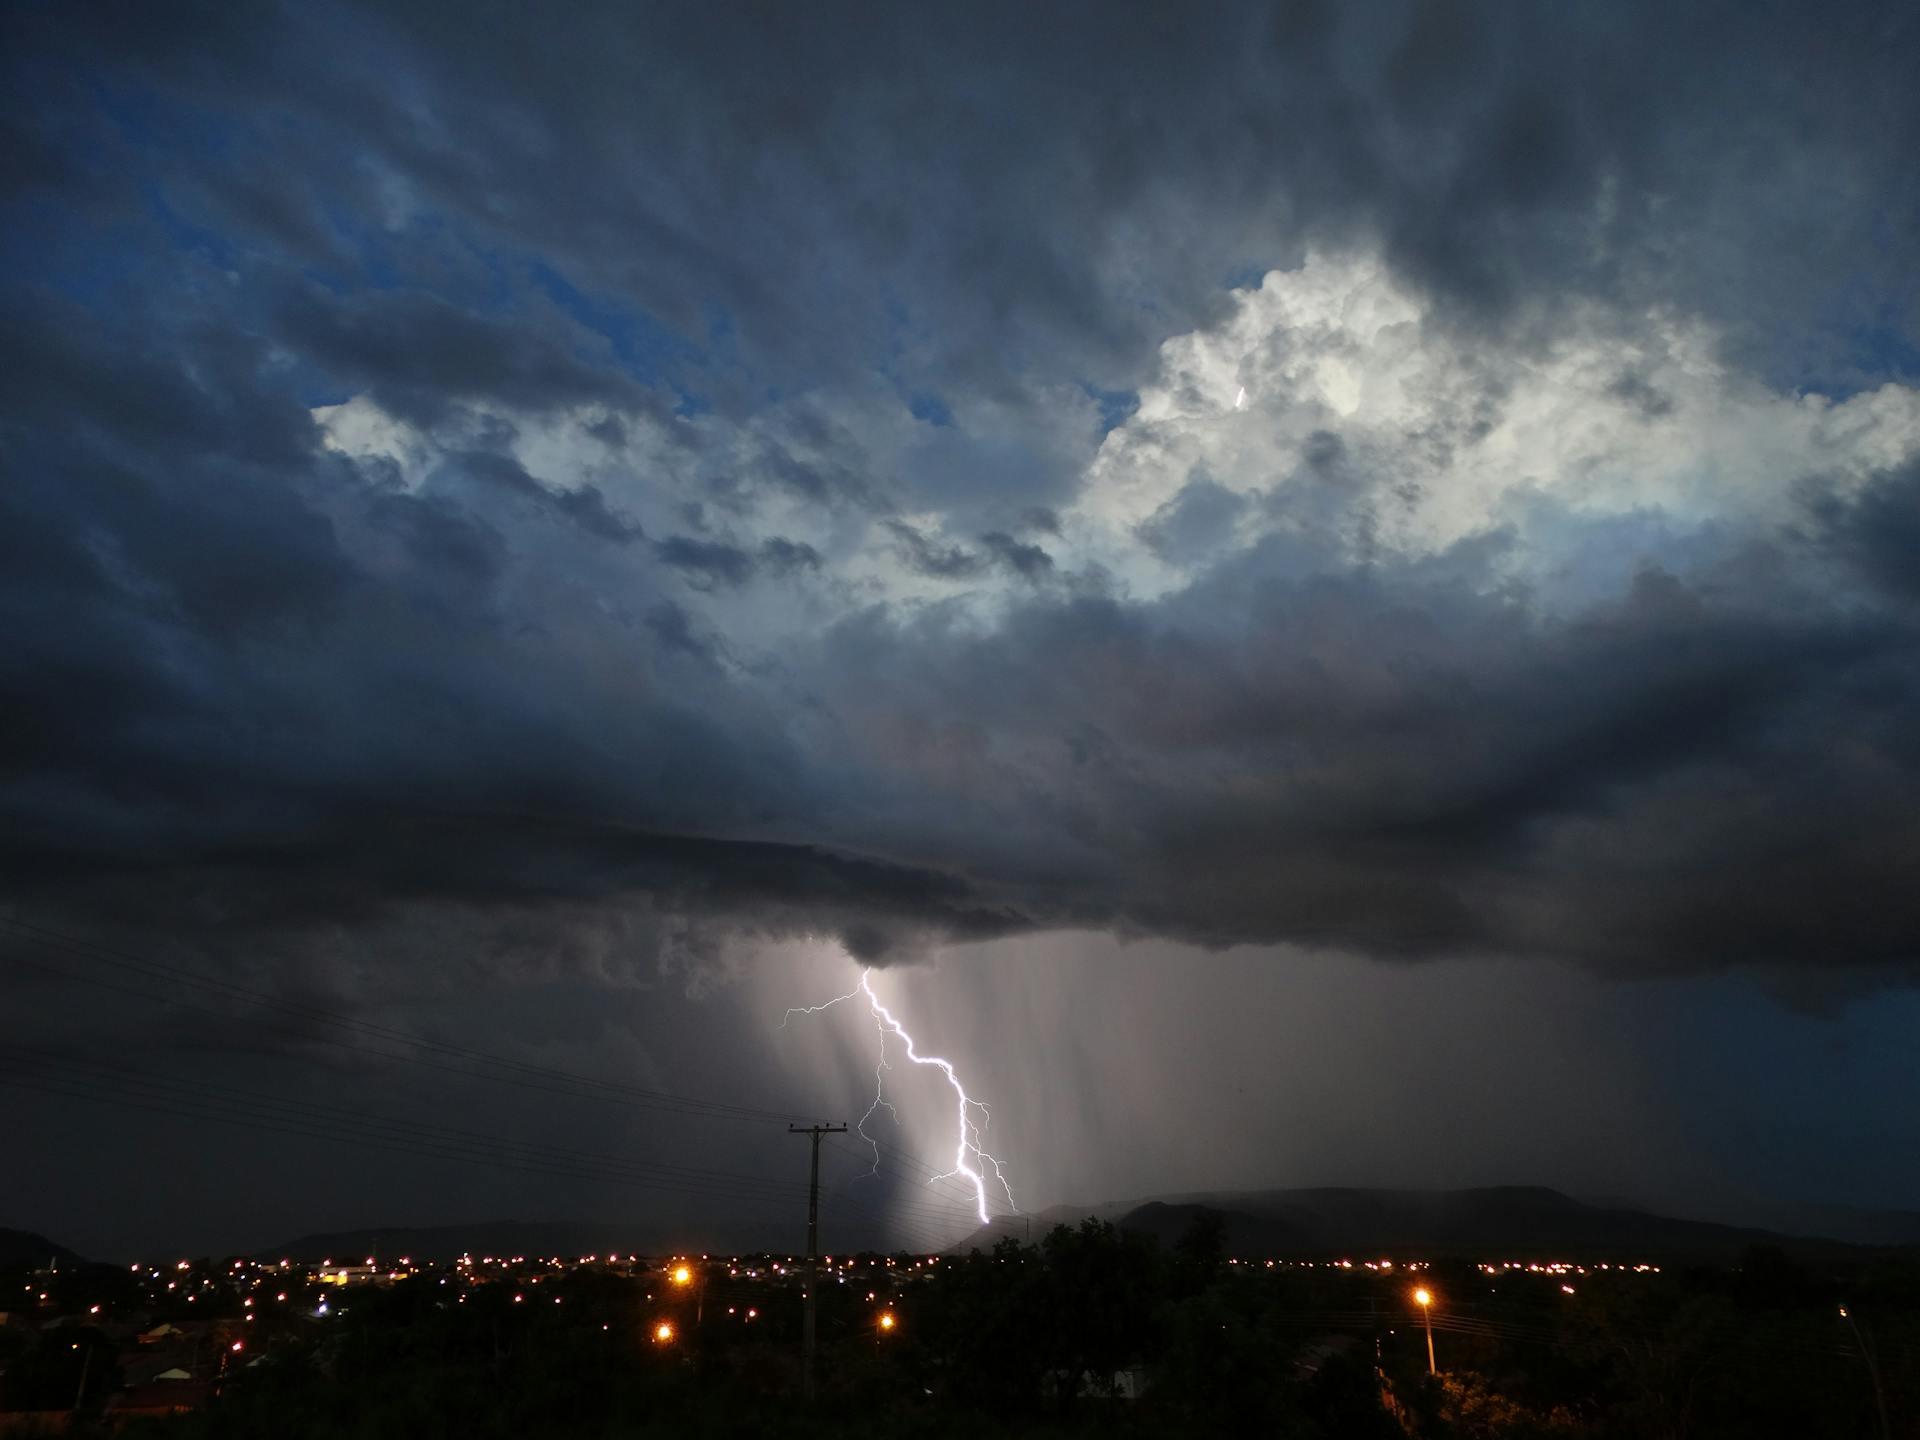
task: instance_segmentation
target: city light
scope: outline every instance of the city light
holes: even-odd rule
[[[169,1278],[167,1267],[139,1267],[131,1272],[152,1299],[186,1300],[194,1310],[231,1304],[239,1309],[238,1321],[255,1322],[266,1301],[306,1300],[317,1307],[306,1312],[318,1319],[328,1318],[330,1306],[318,1297],[329,1293],[344,1299],[364,1286],[386,1289],[408,1280],[433,1275],[439,1285],[479,1288],[502,1280],[496,1298],[523,1312],[544,1293],[555,1307],[565,1308],[565,1297],[555,1293],[569,1271],[599,1266],[601,1258],[478,1258],[463,1256],[435,1276],[436,1262],[422,1261],[418,1269],[365,1268],[357,1264],[302,1265],[295,1275],[250,1261],[230,1268],[194,1266]],[[1423,1323],[1412,1343],[1425,1341],[1429,1374],[1437,1374],[1437,1346],[1448,1341],[1432,1332],[1459,1328],[1462,1323],[1434,1317],[1441,1296],[1421,1276],[1431,1273],[1430,1263],[1419,1259],[1301,1259],[1222,1257],[1241,1274],[1313,1269],[1359,1280],[1404,1275],[1412,1282],[1401,1293],[1419,1312]],[[938,1255],[854,1257],[843,1253],[821,1257],[816,1263],[841,1286],[868,1284],[864,1292],[869,1345],[884,1351],[905,1329],[904,1318],[891,1308],[898,1291],[883,1298],[876,1280],[883,1274],[896,1283],[925,1282],[957,1264]],[[1486,1294],[1504,1296],[1508,1283],[1559,1293],[1564,1304],[1587,1286],[1612,1283],[1602,1277],[1619,1276],[1622,1280],[1658,1277],[1660,1268],[1648,1262],[1584,1260],[1481,1260],[1471,1262],[1472,1271],[1487,1282]],[[627,1274],[639,1299],[659,1303],[662,1282],[671,1290],[661,1311],[638,1324],[649,1344],[682,1356],[681,1323],[694,1323],[696,1313],[681,1313],[676,1306],[692,1303],[713,1280],[686,1255],[671,1255],[655,1259],[641,1258]],[[794,1262],[776,1263],[773,1257],[705,1257],[725,1263],[732,1281],[720,1301],[733,1325],[758,1324],[760,1311],[738,1287],[755,1283],[792,1286],[804,1299],[803,1272]],[[237,1332],[229,1328],[216,1345],[222,1370],[237,1369],[254,1344],[233,1339]],[[310,1287],[310,1298],[270,1287],[296,1279]],[[21,1288],[44,1305],[54,1300],[51,1292],[31,1283]],[[81,1301],[74,1310],[97,1318],[105,1314],[106,1306]],[[1463,1291],[1449,1303],[1471,1307],[1476,1303]],[[1033,1262],[993,1256],[993,1266]],[[231,1300],[220,1294],[224,1286],[235,1292]],[[514,1272],[518,1264],[540,1273]],[[461,1293],[455,1302],[464,1306],[469,1296]],[[1852,1319],[1841,1305],[1842,1323]],[[345,1314],[344,1305],[331,1313]],[[991,1168],[983,1176],[991,1183]]]

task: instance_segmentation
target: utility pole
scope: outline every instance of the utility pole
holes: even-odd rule
[[[824,1134],[846,1133],[848,1126],[815,1125],[802,1127],[789,1124],[789,1133],[811,1136],[811,1156],[807,1237],[808,1275],[806,1285],[803,1325],[803,1377],[805,1398],[810,1401],[814,1398],[814,1359],[816,1344],[816,1308],[818,1285],[818,1193],[820,1140]]]
[[[1425,1326],[1430,1376],[1437,1373],[1435,1362],[1431,1325],[1431,1307],[1433,1296],[1427,1288],[1423,1286],[1415,1290],[1413,1298],[1420,1308]]]
[[[1848,1306],[1842,1304],[1839,1308],[1840,1317],[1848,1321],[1867,1367],[1873,1384],[1882,1434],[1890,1440],[1891,1432],[1879,1371],[1874,1353],[1862,1332],[1858,1321]]]

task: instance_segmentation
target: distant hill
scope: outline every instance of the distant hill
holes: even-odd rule
[[[1224,1224],[1226,1247],[1230,1254],[1270,1256],[1295,1255],[1317,1248],[1308,1234],[1292,1221],[1190,1203],[1172,1203],[1152,1201],[1126,1212],[1116,1221],[1121,1229],[1155,1238],[1165,1249],[1173,1247],[1201,1215],[1217,1215]]]
[[[307,1235],[253,1252],[260,1258],[276,1257],[312,1261],[331,1259],[345,1262],[372,1256],[382,1258],[452,1259],[462,1255],[579,1255],[611,1253],[650,1254],[649,1238],[635,1228],[585,1222],[539,1222],[503,1221],[435,1227],[398,1227]]]
[[[43,1267],[51,1261],[61,1267],[77,1267],[87,1263],[74,1252],[37,1233],[0,1228],[0,1268]]]
[[[1901,1211],[1838,1205],[1803,1204],[1770,1208],[1759,1213],[1757,1218],[1768,1227],[1798,1234],[1817,1235],[1864,1246],[1895,1248],[1920,1248],[1920,1211]]]
[[[1526,1259],[1561,1256],[1726,1260],[1754,1244],[1775,1245],[1802,1252],[1843,1249],[1842,1242],[1663,1216],[1627,1207],[1590,1205],[1545,1187],[1495,1187],[1447,1191],[1332,1188],[1183,1195],[1099,1208],[1098,1213],[1122,1227],[1172,1243],[1202,1210],[1219,1214],[1225,1225],[1228,1251],[1251,1255],[1370,1255],[1465,1253]],[[953,1249],[987,1248],[1000,1239],[1026,1233],[1019,1216],[975,1232]],[[1037,1222],[1032,1228],[1036,1241],[1044,1227]],[[1081,1210],[1062,1224],[1095,1211]]]
[[[1039,1241],[1052,1227],[1097,1217],[1172,1245],[1203,1209],[1222,1216],[1229,1252],[1250,1256],[1350,1256],[1413,1254],[1542,1259],[1574,1254],[1590,1258],[1732,1260],[1750,1245],[1773,1245],[1803,1255],[1837,1251],[1853,1245],[1920,1245],[1920,1217],[1892,1212],[1841,1212],[1819,1217],[1798,1212],[1781,1215],[1782,1231],[1662,1216],[1623,1202],[1585,1202],[1545,1187],[1492,1187],[1458,1190],[1327,1188],[1173,1194],[1085,1206],[1063,1204],[1030,1214],[1002,1217],[949,1248],[953,1252],[990,1248],[1002,1238]],[[657,1254],[682,1247],[726,1251],[763,1248],[769,1237],[759,1225],[720,1225],[702,1232],[641,1221],[625,1225],[589,1221],[504,1221],[432,1227],[392,1227],[307,1235],[252,1252],[259,1256],[302,1260],[507,1255]],[[38,1237],[0,1231],[0,1239],[37,1245],[35,1265],[61,1250]],[[836,1222],[829,1243],[851,1247],[870,1242]]]

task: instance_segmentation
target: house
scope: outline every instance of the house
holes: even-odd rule
[[[315,1273],[314,1277],[319,1283],[342,1286],[384,1282],[390,1274],[379,1266],[368,1264],[322,1268]]]
[[[192,1380],[196,1378],[195,1356],[191,1348],[170,1347],[164,1350],[140,1352],[124,1357],[121,1366],[121,1377],[124,1384],[134,1387],[144,1386],[157,1382]]]
[[[184,1380],[161,1380],[151,1384],[127,1388],[115,1395],[108,1407],[109,1417],[116,1420],[138,1416],[162,1417],[194,1410],[205,1403],[210,1388],[207,1383]]]

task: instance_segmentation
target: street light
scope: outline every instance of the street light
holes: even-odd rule
[[[881,1311],[876,1323],[876,1347],[880,1344],[883,1337],[890,1333],[896,1328],[897,1320],[891,1309]]]
[[[1420,1307],[1423,1315],[1429,1359],[1429,1375],[1436,1374],[1436,1370],[1431,1323],[1431,1306],[1433,1297],[1430,1291],[1423,1286],[1415,1290],[1413,1298]]]
[[[680,1264],[671,1273],[670,1278],[675,1285],[683,1289],[695,1283],[695,1275],[687,1264]],[[696,1288],[696,1329],[703,1325],[704,1311],[704,1271]]]
[[[654,1337],[657,1343],[663,1345],[669,1344],[673,1340],[675,1332],[672,1323],[663,1320],[655,1326]]]

